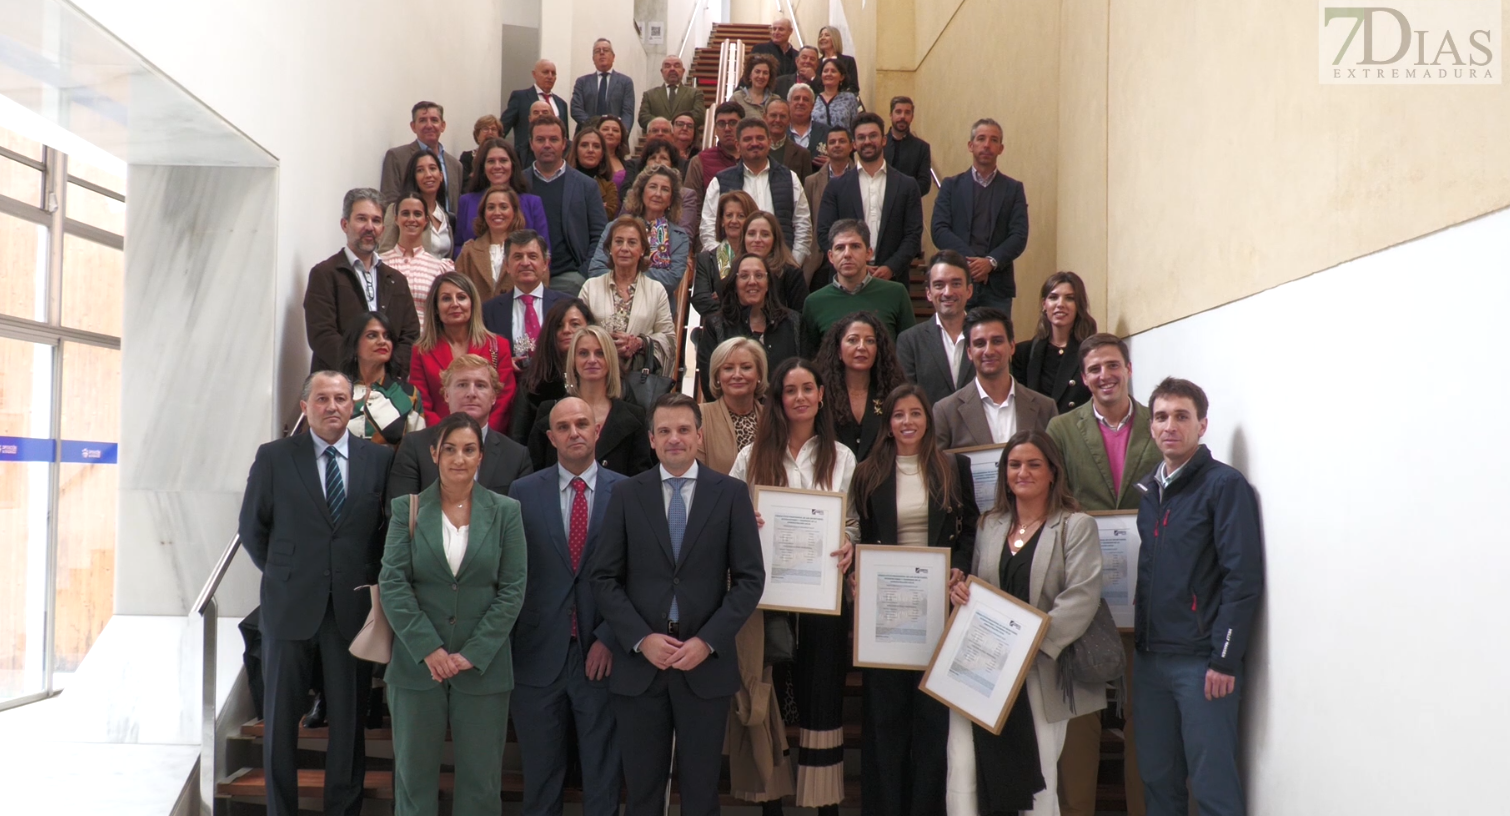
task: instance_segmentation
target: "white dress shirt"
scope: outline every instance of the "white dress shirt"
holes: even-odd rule
[[[374,252],[371,267],[365,267],[349,247],[344,247],[344,251],[348,262],[356,273],[365,299],[370,311],[379,311],[378,294],[378,279],[376,273],[376,268],[380,261],[378,254]]]
[[[787,487],[808,490],[824,489],[816,486],[816,463],[819,441],[816,436],[808,439],[800,448],[795,459],[791,454],[789,446],[783,444],[783,468],[786,475]],[[834,442],[836,456],[827,490],[831,492],[849,493],[856,462],[853,452],[841,443]],[[729,473],[731,477],[747,482],[749,462],[754,445],[749,445],[741,449]],[[848,516],[845,530],[851,541],[859,538],[858,504],[848,501]]]
[[[575,492],[570,483],[580,477],[586,485],[585,495],[589,521],[591,518],[596,489],[596,479],[599,469],[596,462],[591,462],[586,470],[579,476],[573,474],[565,468],[558,465],[559,479],[560,503],[564,530],[569,541],[571,533],[571,510],[575,497]]]
[[[876,246],[880,239],[882,223],[882,213],[888,167],[884,160],[874,176],[867,172],[862,164],[856,165],[859,190],[864,218],[871,235],[871,246]]]
[[[934,321],[940,332],[941,339],[949,366],[949,378],[952,386],[956,382],[960,370],[961,362],[965,358],[966,336],[962,330],[957,339],[951,339],[949,332],[942,324],[940,317],[935,313]]]
[[[442,540],[444,554],[454,578],[458,573],[468,546],[469,532],[469,525],[454,526],[446,515],[442,512]]]
[[[316,434],[309,434],[314,441],[316,462],[322,493],[324,493],[327,466],[326,449],[334,447],[339,455],[336,460],[343,488],[349,497],[351,491],[349,477],[349,444],[350,434],[347,430],[337,442],[333,444],[327,443]]]
[[[1015,399],[1015,381],[1011,386],[1006,400],[1000,404],[995,403],[987,393],[977,376],[975,382],[984,412],[995,444],[1004,444],[1016,432]]]
[[[802,183],[795,173],[789,169],[768,162],[766,167],[758,173],[753,173],[740,162],[744,175],[743,191],[750,195],[760,211],[773,212],[770,172],[775,168],[790,175],[793,200],[793,218],[794,246],[787,246],[799,267],[806,259],[813,228],[812,217]],[[718,245],[715,228],[718,198],[724,193],[716,175],[709,183],[704,200],[699,229],[699,235],[704,249],[714,249]]]

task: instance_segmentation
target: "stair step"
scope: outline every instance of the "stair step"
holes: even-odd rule
[[[860,722],[844,723],[844,748],[860,749],[862,728]],[[243,737],[259,740],[265,736],[265,723],[261,720],[252,720],[242,725],[239,733]],[[386,725],[382,729],[364,729],[365,741],[369,743],[392,742],[392,728]],[[299,740],[329,740],[329,728],[310,729],[300,726],[299,733]],[[789,745],[797,746],[800,728],[795,725],[786,725]],[[507,740],[511,744],[518,742],[510,722]],[[451,741],[448,734],[446,741]]]

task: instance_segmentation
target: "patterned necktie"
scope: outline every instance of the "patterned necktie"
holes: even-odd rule
[[[569,483],[574,492],[571,508],[570,521],[570,529],[568,533],[568,546],[572,569],[575,574],[579,570],[585,547],[589,518],[586,496],[587,485],[580,477],[576,477]],[[573,607],[571,623],[572,638],[578,636],[576,611]]]
[[[685,478],[671,478],[666,480],[672,491],[668,514],[668,523],[674,561],[679,562],[680,553],[687,523],[687,510],[682,491],[683,485],[689,480]],[[669,615],[669,619],[673,622],[679,621],[679,606],[674,593]]]
[[[599,83],[598,87],[595,114],[600,115],[607,113],[608,105],[607,97],[608,91],[608,75],[606,72],[599,75]]]
[[[524,320],[524,330],[526,335],[530,340],[532,344],[537,341],[541,327],[539,317],[534,308],[534,303],[538,296],[531,294],[520,295],[525,309]]]
[[[330,513],[333,521],[339,522],[345,496],[344,486],[339,467],[340,452],[333,446],[326,447],[325,456],[327,460],[325,478],[325,492]]]

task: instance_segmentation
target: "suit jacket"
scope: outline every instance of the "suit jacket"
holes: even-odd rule
[[[513,316],[514,298],[514,289],[512,286],[484,302],[482,311],[485,328],[513,344],[514,336]],[[541,298],[541,326],[544,327],[544,318],[559,301],[569,299],[569,296],[542,284],[534,293]]]
[[[792,87],[800,83],[812,88],[815,96],[822,90],[821,80],[816,77],[810,80],[804,79],[800,80],[795,71],[777,76],[772,82],[772,92],[784,99],[787,99]]]
[[[812,152],[798,144],[788,136],[784,141],[779,151],[773,150],[772,155],[777,161],[786,166],[798,175],[799,180],[804,181],[814,172]]]
[[[644,408],[620,399],[614,399],[610,410],[601,423],[595,453],[601,467],[626,475],[636,475],[653,467],[656,461],[650,445]],[[540,403],[528,443],[529,453],[536,470],[544,470],[556,463],[556,451],[546,436],[550,413],[558,400],[548,400]]]
[[[576,610],[579,642],[584,653],[598,640],[612,636],[597,607],[588,579],[588,569],[602,535],[604,519],[615,485],[627,477],[600,467],[597,474],[586,540],[577,571],[572,570],[567,532],[560,511],[559,466],[551,466],[515,483],[509,493],[523,508],[525,537],[528,543],[528,592],[513,635],[514,664],[518,683],[530,686],[548,686],[560,675],[571,637],[571,614]]]
[[[992,436],[974,379],[934,406],[933,410],[938,447],[946,449],[998,444]],[[1012,387],[1017,430],[1046,430],[1049,422],[1057,414],[1052,401],[1014,380]]]
[[[751,54],[765,54],[774,58],[778,62],[776,76],[795,73],[796,67],[796,59],[799,49],[788,42],[784,52],[775,42],[769,41],[751,47]]]
[[[615,115],[622,121],[625,131],[624,136],[627,142],[635,121],[635,97],[634,84],[631,78],[617,71],[610,71],[607,92],[607,108],[602,110],[597,109],[598,72],[593,72],[579,77],[575,81],[570,104],[570,116],[580,127],[595,115]]]
[[[501,118],[502,130],[500,136],[507,138],[512,131],[516,150],[526,166],[533,162],[534,158],[529,146],[529,109],[538,98],[533,85],[528,87],[511,92],[504,112]],[[550,97],[552,105],[568,132],[563,135],[569,140],[572,120],[567,102],[558,95],[551,93]]]
[[[455,270],[470,279],[484,302],[493,298],[497,292],[512,288],[512,281],[501,268],[499,280],[495,282],[492,277],[491,256],[487,237],[480,239],[473,237],[462,246],[455,259]]]
[[[1083,383],[1078,346],[1078,342],[1072,339],[1064,350],[1053,384],[1048,391],[1039,391],[1055,401],[1057,412],[1062,414],[1089,403],[1092,397],[1090,389]],[[1045,360],[1051,344],[1046,336],[1017,344],[1012,361],[1012,371],[1014,378],[1028,384],[1030,388],[1037,390]]]
[[[338,370],[342,361],[342,337],[350,327],[368,308],[362,283],[349,262],[343,249],[313,267],[310,272],[303,304],[307,340],[312,350],[311,370]],[[400,273],[379,261],[377,268],[377,306],[391,321],[395,335],[393,357],[399,378],[408,376],[413,344],[419,339],[419,321],[407,279]]]
[[[393,454],[389,448],[349,435],[345,500],[339,520],[331,517],[315,457],[314,436],[299,434],[260,445],[250,470],[240,512],[238,531],[248,555],[262,572],[260,628],[265,638],[281,640],[308,640],[316,635],[330,598],[340,635],[348,641],[361,629],[370,609],[370,592],[364,587],[377,579],[387,524],[383,495]]]
[[[1085,511],[1137,510],[1142,497],[1141,491],[1135,489],[1136,484],[1154,471],[1163,458],[1150,434],[1150,408],[1133,401],[1133,414],[1125,458],[1121,484],[1113,484],[1111,471],[1094,406],[1089,402],[1050,421],[1047,432],[1058,446],[1064,458],[1068,485]]]
[[[421,150],[420,142],[413,142],[389,149],[384,156],[380,178],[380,192],[385,206],[395,203],[402,190],[404,180],[403,175],[412,156]],[[465,176],[459,158],[445,149],[442,143],[443,165],[447,194],[447,212],[454,216],[457,211],[458,201],[465,183]]]
[[[995,210],[992,216],[993,228],[985,254],[996,261],[998,267],[990,273],[986,285],[993,294],[1002,297],[1015,297],[1016,292],[1013,262],[1025,250],[1029,227],[1026,197],[1022,183],[998,171],[988,187]],[[942,181],[932,216],[932,238],[937,249],[952,249],[969,257],[981,255],[969,243],[974,208],[974,182],[971,170]]]
[[[809,253],[802,266],[804,276],[809,283],[810,289],[814,289],[815,273],[821,269],[826,273],[817,279],[817,286],[833,278],[826,263],[826,253],[821,247],[816,222],[825,192],[832,178],[829,167],[820,168],[803,181],[804,191],[809,203],[810,214],[814,220]],[[812,128],[815,132],[822,126],[815,123]]]
[[[680,639],[701,638],[715,653],[686,675],[687,685],[703,699],[732,696],[741,686],[734,638],[761,598],[766,577],[749,490],[743,482],[699,466],[679,558],[674,560],[659,467],[622,482],[615,487],[590,573],[594,596],[614,636],[604,639],[615,655],[609,687],[614,694],[637,696],[647,689],[659,671],[634,647],[650,634],[665,631],[674,592],[679,607]]]
[[[967,354],[961,353],[958,371],[950,372],[938,321],[929,319],[899,333],[897,340],[897,354],[908,381],[916,383],[924,389],[932,403],[936,404],[972,382],[975,376],[975,370]]]
[[[642,131],[647,130],[649,122],[654,118],[662,117],[672,121],[678,115],[685,112],[694,115],[697,138],[701,136],[706,107],[703,90],[693,85],[684,85],[678,86],[674,103],[670,100],[669,87],[663,83],[656,87],[643,91],[638,117],[638,122]]]
[[[923,227],[921,197],[916,182],[898,169],[887,166],[879,236],[872,236],[871,244],[875,250],[875,265],[889,267],[893,280],[906,285],[911,263],[920,251]],[[830,249],[829,230],[836,221],[850,218],[865,221],[865,212],[860,193],[859,171],[857,167],[828,182],[824,191],[817,220],[818,243],[825,253]]]
[[[458,570],[453,574],[443,548],[443,515],[439,484],[434,484],[414,497],[400,496],[392,502],[394,517],[400,520],[389,527],[379,585],[385,614],[394,631],[392,658],[383,681],[398,688],[426,690],[438,687],[423,659],[438,649],[461,654],[474,666],[447,681],[455,692],[474,695],[501,694],[513,689],[514,679],[509,641],[525,595],[527,549],[519,502],[474,484],[466,550]],[[410,536],[408,519],[411,500],[419,501],[414,536]]]
[[[958,507],[946,510],[930,497],[928,504],[928,546],[948,548],[951,552],[951,566],[968,574],[972,568],[979,510],[975,501],[970,461],[965,455],[945,454],[955,468],[956,487],[960,500]],[[880,544],[896,544],[899,540],[896,496],[897,492],[895,472],[866,497],[856,497],[864,505],[860,518],[860,535],[857,543]]]
[[[430,450],[438,429],[432,427],[405,434],[394,456],[387,482],[387,503],[391,504],[395,498],[420,492],[438,481],[438,468],[431,456]],[[534,472],[527,450],[522,444],[497,431],[487,431],[483,446],[483,459],[478,472],[477,483],[496,493],[506,495],[514,481]]]
[[[563,203],[563,223],[550,223],[551,236],[560,234],[566,242],[572,265],[568,269],[584,273],[608,220],[602,193],[596,180],[568,166],[563,176],[553,183],[565,184]],[[543,183],[530,167],[532,187]]]

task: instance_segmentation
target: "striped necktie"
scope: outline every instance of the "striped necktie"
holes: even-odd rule
[[[333,446],[329,446],[324,453],[327,460],[325,478],[325,492],[332,521],[339,522],[345,498],[345,490],[339,467],[340,452]]]

